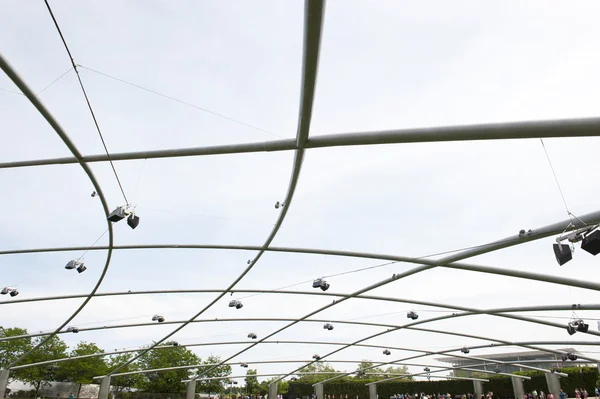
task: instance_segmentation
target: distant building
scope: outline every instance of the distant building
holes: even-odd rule
[[[523,351],[521,352],[515,352],[484,355],[475,355],[476,357],[498,361],[518,363],[529,366],[548,369],[564,367],[562,360],[560,355],[541,351]],[[485,371],[490,371],[508,373],[519,371],[526,371],[528,370],[517,366],[487,362],[480,360],[449,356],[435,359],[444,363],[450,363],[454,367],[463,367]],[[456,370],[458,374],[453,371],[450,375],[459,375],[468,376],[473,372]],[[563,348],[562,351],[578,354],[576,350],[572,348]]]

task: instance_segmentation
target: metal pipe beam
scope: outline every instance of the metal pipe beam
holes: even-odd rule
[[[370,131],[320,135],[307,139],[305,145],[306,150],[318,148],[411,143],[495,140],[513,139],[593,137],[600,136],[600,118],[572,119],[536,121],[525,121],[504,123],[420,128],[397,129],[381,131]],[[119,153],[111,154],[111,160],[116,161],[185,157],[297,150],[296,140],[283,139],[270,141],[174,149]],[[57,158],[17,161],[0,163],[0,169],[8,168],[69,164],[78,163],[74,157]],[[85,163],[107,162],[108,158],[105,154],[86,155],[82,159]]]

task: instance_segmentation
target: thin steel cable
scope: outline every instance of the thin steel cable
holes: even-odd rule
[[[58,32],[70,59],[72,66],[76,73],[79,83],[95,125],[97,131],[99,135],[106,154],[115,176],[120,189],[127,205],[129,205],[129,202],[125,193],[114,164],[111,158],[95,114],[92,107],[78,70],[76,64],[68,46],[58,23],[49,4],[48,0],[44,0],[50,15]]]
[[[540,141],[544,151],[554,178],[567,213],[570,218],[572,215],[568,206],[564,195],[560,184],[556,174],[550,157],[545,146],[544,142],[542,138],[540,138]]]
[[[86,70],[128,85],[148,92],[170,100],[196,109],[215,116],[250,128],[259,131],[266,133],[270,135],[285,139],[287,138],[272,132],[227,116],[196,105],[153,90],[148,88],[125,80],[79,64],[78,66]]]
[[[75,68],[71,67],[67,70],[57,78],[37,93],[36,94],[37,97],[49,88],[56,83],[65,76],[72,70]]]

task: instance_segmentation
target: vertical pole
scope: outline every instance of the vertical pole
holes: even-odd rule
[[[10,370],[6,369],[8,370],[0,370],[0,399],[4,399],[6,393],[6,389],[8,384],[8,381]]]
[[[481,381],[475,381],[474,379],[473,383],[474,387],[474,398],[476,399],[480,399],[483,393],[483,382]]]
[[[369,389],[369,399],[377,399],[377,384],[372,384],[368,385]]]
[[[561,390],[559,376],[553,373],[545,373],[545,375],[548,387],[548,393],[552,393],[556,399],[561,397],[559,395]]]
[[[108,399],[108,398],[110,391],[110,386],[111,378],[110,376],[106,376],[101,379],[99,392],[98,397],[98,399]]]
[[[322,383],[319,383],[315,385],[315,392],[317,399],[324,399],[324,387]]]
[[[194,399],[195,397],[196,384],[196,380],[191,380],[186,383],[186,399]]]
[[[515,377],[511,377],[512,381],[514,396],[515,399],[524,399],[524,394],[523,382],[521,378]],[[555,399],[558,399],[558,397],[555,397]]]
[[[268,399],[277,399],[278,391],[278,382],[276,381],[270,384],[269,383],[269,388]]]

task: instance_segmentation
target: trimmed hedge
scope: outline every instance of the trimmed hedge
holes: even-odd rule
[[[390,382],[378,384],[377,392],[381,399],[386,399],[398,393],[416,393],[420,392],[431,393],[448,393],[452,395],[473,393],[473,381],[459,380],[439,380],[437,381],[406,381]],[[559,370],[570,376],[560,378],[561,387],[571,398],[575,397],[575,388],[585,388],[590,396],[594,396],[594,388],[599,377],[598,368],[586,367],[582,368],[574,367]],[[353,381],[343,380],[325,384],[324,389],[325,395],[333,395],[338,399],[341,394],[344,399],[348,394],[348,399],[369,399],[368,387],[364,384],[371,381]],[[495,398],[513,398],[513,390],[511,378],[504,376],[490,376],[488,381],[483,384],[484,392],[493,391]],[[534,371],[515,373],[522,375],[530,376],[532,380],[523,380],[525,392],[530,392],[534,390],[547,392],[547,382],[543,372]],[[294,393],[301,397],[314,394],[314,389],[310,383],[290,382],[289,387],[289,393]]]

